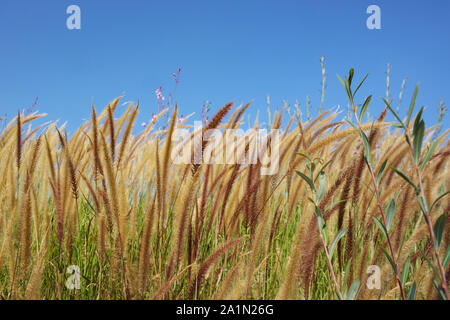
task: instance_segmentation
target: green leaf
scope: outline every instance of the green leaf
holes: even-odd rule
[[[366,135],[362,130],[360,133],[363,141],[364,147],[364,156],[367,163],[371,165],[372,164],[371,155],[371,150],[369,141]]]
[[[337,75],[337,77],[341,83],[344,87],[345,89],[346,85],[342,79],[341,79],[339,75]]]
[[[324,164],[319,171],[318,175],[317,173],[315,180],[314,178],[314,182],[316,181],[319,176],[324,170],[332,161],[333,160],[330,160]]]
[[[370,74],[367,74],[360,83],[357,87],[353,94],[353,96],[355,96],[358,90],[361,86],[368,76]]]
[[[310,164],[310,166],[308,166],[310,173],[311,177],[312,177],[316,167],[316,162],[315,164],[314,159]]]
[[[426,164],[429,160],[438,144],[439,140],[435,140],[430,146],[430,147],[427,152],[420,166],[420,171],[421,169],[422,171]]]
[[[439,297],[443,300],[447,300],[446,296],[443,290],[436,280],[434,279],[433,278],[433,283],[438,293]]]
[[[350,102],[352,106],[354,104],[353,100],[353,96],[351,92],[351,85],[348,78],[346,76],[345,78],[344,85]]]
[[[345,300],[354,300],[358,291],[358,290],[360,286],[360,280],[355,280],[351,285],[348,291],[345,296]]]
[[[442,263],[444,268],[446,268],[448,263],[450,260],[450,244],[447,248],[446,252],[444,256],[443,262]]]
[[[382,175],[384,171],[388,161],[388,159],[386,159],[383,163],[378,173],[377,180],[377,185],[379,185],[382,177]]]
[[[310,161],[310,157],[306,154],[299,152],[297,152],[295,153],[304,157],[308,160]]]
[[[423,138],[424,137],[425,125],[423,120],[420,120],[420,121],[417,126],[417,127],[414,128],[413,136],[414,136],[413,142],[414,152],[414,160],[416,164],[419,164],[422,146]]]
[[[391,228],[395,213],[395,201],[396,200],[392,199],[389,204],[387,208],[386,217],[386,230],[389,231],[390,229]]]
[[[352,68],[349,70],[349,74],[348,81],[349,87],[351,87],[352,80],[354,75],[354,68]]]
[[[392,258],[388,252],[383,248],[382,249],[383,253],[384,253],[391,265],[395,274],[397,275],[398,273],[397,268]]]
[[[350,120],[346,118],[345,117],[345,121],[347,121],[358,133],[359,131],[359,130],[357,126]]]
[[[422,256],[427,262],[431,269],[432,269],[435,276],[439,277],[440,274],[439,273],[436,268],[432,263],[428,257],[421,248],[418,248]]]
[[[327,233],[323,231],[326,227],[326,223],[321,212],[320,213],[320,209],[316,208],[316,214],[319,231],[321,232],[325,239],[325,242],[327,242]]]
[[[441,198],[450,193],[450,190],[449,190],[445,192],[436,198],[433,202],[430,208],[430,214],[434,206]]]
[[[382,232],[384,235],[387,240],[387,232],[386,228],[382,222],[377,218],[376,217],[372,217],[376,224]]]
[[[331,258],[333,254],[333,252],[334,250],[336,245],[340,239],[344,236],[347,230],[345,229],[347,228],[343,228],[339,230],[331,244],[329,248],[329,254]]]
[[[315,206],[315,210],[316,216],[322,218],[323,221],[323,214],[318,206]]]
[[[323,171],[322,170],[319,176],[319,186],[317,194],[317,201],[319,204],[325,194],[326,182],[326,177]]]
[[[390,168],[393,170],[405,180],[411,185],[412,185],[417,195],[418,193],[419,195],[419,190],[417,186],[400,170],[396,168],[391,166]]]
[[[388,108],[393,114],[398,121],[400,126],[404,129],[406,130],[406,128],[403,123],[403,122],[396,112],[393,110],[389,103],[386,99],[383,99],[384,102]]]
[[[410,121],[414,108],[418,92],[419,86],[419,84],[417,84],[415,89],[413,95],[410,105],[407,115],[407,125],[409,125]]]
[[[324,213],[328,212],[328,211],[336,205],[342,202],[344,202],[348,200],[346,199],[343,199],[336,201],[329,205],[325,208]]]
[[[422,115],[424,108],[423,106],[419,111],[415,118],[413,129],[413,133],[415,129],[415,127],[416,129],[418,125],[422,119]]]
[[[403,271],[401,277],[401,282],[403,286],[404,288],[409,274],[410,264],[410,257],[408,257],[404,265]]]
[[[427,208],[422,199],[419,195],[417,195],[418,203],[419,201],[419,206],[422,212],[425,219],[426,221],[427,219]]]
[[[408,299],[409,300],[415,300],[416,298],[416,284],[414,281],[409,292]]]
[[[296,173],[306,181],[309,185],[312,191],[315,192],[316,190],[314,185],[311,179],[308,177],[303,173],[297,170],[296,169]]]
[[[359,122],[363,122],[362,121],[364,117],[364,116],[368,109],[368,107],[372,98],[372,94],[371,96],[370,94],[364,102],[360,112],[359,118]]]
[[[437,251],[438,250],[439,250],[443,234],[445,223],[446,216],[445,213],[439,217],[435,223],[434,228],[434,232],[435,238],[434,245]]]
[[[405,139],[408,145],[411,146],[412,146],[411,143],[411,142],[408,135],[405,133],[404,137],[405,135]],[[405,129],[405,132],[406,132],[407,129]]]

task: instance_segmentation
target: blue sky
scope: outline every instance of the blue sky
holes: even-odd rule
[[[175,99],[182,114],[199,113],[205,100],[210,100],[212,113],[229,100],[238,104],[254,100],[250,113],[254,116],[259,108],[262,118],[266,118],[266,95],[270,94],[273,108],[282,106],[282,100],[288,100],[292,106],[298,98],[303,111],[309,94],[314,109],[319,106],[321,80],[320,57],[325,56],[327,79],[325,107],[347,106],[346,94],[335,76],[346,74],[350,67],[355,67],[357,80],[370,73],[369,78],[359,94],[360,101],[369,94],[375,95],[369,112],[374,115],[381,111],[386,89],[386,64],[391,63],[391,95],[397,99],[403,77],[408,78],[400,114],[404,115],[416,83],[420,82],[418,105],[428,106],[424,117],[428,125],[436,123],[439,99],[450,102],[450,2],[446,0],[424,1],[369,1],[359,0],[287,1],[283,0],[263,1],[216,1],[73,0],[43,1],[3,0],[0,7],[0,118],[7,114],[9,119],[20,109],[29,108],[39,96],[37,111],[48,113],[46,119],[68,121],[69,129],[79,125],[83,119],[89,117],[91,101],[99,109],[121,94],[125,94],[124,101],[141,101],[139,123],[146,120],[159,108],[154,90],[161,86],[165,96],[175,88],[171,73],[182,68]],[[81,7],[81,30],[68,30],[66,26],[66,8],[73,3]],[[369,30],[366,26],[366,9],[371,3],[381,7],[381,30]],[[448,129],[448,115],[443,125]]]

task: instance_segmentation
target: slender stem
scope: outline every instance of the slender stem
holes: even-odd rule
[[[371,179],[372,184],[374,188],[377,200],[378,207],[381,214],[384,226],[388,225],[387,224],[386,217],[382,204],[380,192],[374,174],[373,169],[368,160],[366,163],[370,173]],[[386,236],[391,256],[394,264],[396,268],[395,276],[400,289],[401,295],[403,300],[407,300],[406,299],[404,288],[402,282],[398,273],[399,272],[399,268],[396,256],[394,252],[390,235],[386,228]],[[353,107],[354,115],[357,120],[358,128],[363,133],[359,119],[356,113],[356,108]]]
[[[399,268],[395,253],[394,252],[390,235],[388,231],[386,229],[386,234],[389,247],[392,258],[397,271],[395,275],[400,288],[401,294],[403,300],[406,300],[406,298],[404,290],[403,285],[399,276],[398,272]],[[378,186],[376,185],[376,181],[371,166],[368,165],[370,174],[371,176],[372,184],[374,185],[378,206],[382,216],[383,222],[383,223],[386,227],[387,223],[385,213],[381,202],[379,190]]]
[[[319,232],[322,244],[324,248],[327,259],[328,269],[330,276],[331,276],[336,288],[337,293],[340,299],[340,300],[344,300],[344,299],[341,293],[339,284],[338,283],[333,267],[330,255],[326,244],[321,231],[319,229]]]
[[[425,196],[422,177],[419,166],[416,163],[415,170],[418,177],[419,183],[420,194],[419,195],[424,205],[426,222],[428,227],[428,230],[430,234],[431,241],[434,245],[435,240],[435,236],[431,217],[431,213],[428,208],[427,202]],[[446,275],[439,254],[438,250],[434,249],[433,251],[437,262],[442,282],[441,286],[444,292],[447,299],[449,298]],[[415,151],[409,143],[409,147],[412,157]],[[411,137],[407,131],[405,133],[411,142]]]

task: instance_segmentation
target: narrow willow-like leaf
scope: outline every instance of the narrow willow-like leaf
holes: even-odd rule
[[[352,80],[354,75],[354,68],[351,68],[349,71],[349,73],[348,82],[351,87]]]
[[[361,123],[368,109],[368,107],[372,98],[372,95],[369,95],[366,100],[365,100],[361,109],[359,117],[359,120]]]
[[[325,193],[326,183],[326,178],[324,173],[322,170],[322,172],[319,176],[319,185],[317,195],[317,202],[319,203],[322,199]]]
[[[344,88],[346,88],[346,84],[345,83],[338,74],[337,77],[341,83]]]
[[[355,90],[353,94],[353,96],[355,96],[358,90],[364,82],[369,75],[369,73],[367,74],[366,75],[360,83]]]
[[[355,280],[351,285],[345,297],[346,300],[354,300],[358,291],[360,284],[360,280]]]
[[[409,274],[410,264],[410,257],[408,257],[404,265],[404,266],[401,277],[401,282],[403,286],[404,288]]]
[[[309,155],[305,154],[306,153],[297,152],[295,153],[304,157],[308,160],[310,161],[310,159]]]
[[[414,150],[414,160],[416,164],[419,164],[422,146],[423,138],[424,137],[425,125],[423,120],[421,120],[417,126],[417,128],[414,132],[414,138],[413,142]]]
[[[393,170],[400,176],[410,184],[414,189],[417,194],[419,193],[419,190],[417,186],[412,182],[410,178],[405,175],[401,170],[393,167],[389,167]]]
[[[316,190],[314,185],[311,179],[308,177],[303,173],[297,170],[296,169],[296,173],[306,181],[309,185],[312,191],[315,192]]]
[[[433,283],[435,287],[436,291],[437,290],[439,297],[443,300],[447,300],[446,296],[443,290],[439,284],[435,279],[433,279]]]
[[[373,216],[373,220],[374,220],[376,224],[382,232],[386,239],[387,239],[387,231],[385,226],[384,225],[378,218],[374,217]]]
[[[355,131],[359,132],[359,130],[357,126],[349,119],[345,118],[344,120],[352,126],[355,130]]]
[[[422,256],[427,262],[431,269],[432,269],[435,276],[439,276],[439,273],[435,266],[433,264],[428,257],[420,247],[419,250]]]
[[[436,198],[433,202],[430,208],[430,212],[431,212],[435,204],[443,197],[448,194],[450,194],[450,190],[449,190],[445,192]]]
[[[422,119],[422,114],[424,110],[425,107],[422,107],[419,111],[417,115],[416,116],[414,123],[413,130],[413,136],[414,134],[414,133],[417,129],[419,124]]]
[[[410,121],[414,108],[418,92],[419,86],[418,84],[417,84],[414,91],[410,105],[407,115],[407,125],[409,125]]]
[[[420,171],[421,169],[422,171],[426,164],[429,160],[438,144],[439,140],[435,140],[430,146],[430,147],[427,152],[420,166]]]
[[[397,275],[398,273],[397,268],[392,258],[388,252],[383,248],[382,249],[383,253],[384,253],[391,265],[395,274]]]
[[[444,268],[446,268],[448,263],[449,263],[450,259],[450,244],[447,248],[446,252],[444,256],[443,261],[442,263]]]
[[[435,239],[434,244],[436,250],[439,250],[442,239],[445,223],[446,215],[445,213],[439,217],[435,223],[434,228]]]
[[[399,124],[402,128],[406,130],[406,128],[401,119],[398,115],[392,108],[389,103],[386,99],[383,99],[384,102],[388,108],[393,114],[399,123]]]
[[[416,282],[413,282],[413,283],[409,292],[408,299],[409,300],[415,300],[416,298]]]
[[[333,254],[333,252],[334,250],[336,245],[340,239],[344,236],[347,230],[345,229],[347,228],[343,228],[339,230],[332,242],[329,248],[329,254],[331,258]]]
[[[371,151],[370,144],[368,138],[364,132],[362,130],[360,133],[363,141],[364,147],[364,156],[366,160],[367,163],[371,165],[372,164],[371,155]]]
[[[387,158],[383,163],[379,171],[377,178],[377,185],[379,186],[382,176],[383,173],[387,164],[388,160]]]
[[[343,202],[347,201],[347,199],[343,199],[336,201],[327,206],[324,212],[325,213],[327,212],[336,205]]]
[[[389,204],[387,208],[386,217],[386,228],[388,232],[390,229],[391,228],[395,213],[395,201],[396,200],[392,199]]]
[[[317,179],[322,173],[323,173],[325,168],[333,161],[331,160],[330,160],[324,164],[320,169],[318,174],[316,176],[314,180],[315,183]]]

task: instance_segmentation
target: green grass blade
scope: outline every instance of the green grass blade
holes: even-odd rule
[[[343,228],[339,230],[331,244],[329,248],[329,254],[331,258],[333,254],[333,252],[334,250],[336,245],[340,239],[344,236],[347,230],[345,229],[347,228]]]
[[[434,245],[437,251],[438,250],[439,250],[442,239],[444,229],[445,225],[446,215],[445,213],[439,217],[435,223],[434,228],[434,232],[435,238]]]
[[[392,225],[392,224],[394,217],[396,208],[395,207],[395,201],[396,200],[392,199],[389,204],[387,208],[386,217],[386,230],[389,231]]]
[[[360,286],[360,280],[355,280],[351,285],[348,291],[345,296],[345,300],[354,300],[358,291],[358,290]]]
[[[414,91],[412,99],[410,105],[407,115],[407,125],[409,125],[410,121],[414,108],[418,92],[419,86],[419,84],[417,84]]]
[[[296,173],[306,181],[309,185],[312,191],[315,192],[316,190],[314,185],[311,179],[308,177],[303,173],[297,170],[296,169]]]
[[[414,281],[409,292],[408,299],[409,300],[415,300],[416,298],[416,284]]]
[[[444,256],[443,262],[441,263],[443,263],[443,267],[446,268],[448,263],[449,263],[450,259],[450,244],[447,248],[446,252]]]
[[[420,166],[420,171],[421,169],[422,171],[426,164],[429,160],[438,144],[439,140],[435,140],[430,146],[430,147],[427,152]]]
[[[448,194],[450,194],[450,190],[449,190],[445,192],[436,198],[433,202],[430,208],[430,212],[431,212],[435,204],[442,198]]]
[[[409,273],[410,265],[410,257],[408,257],[404,265],[404,266],[401,277],[401,282],[403,286],[404,287],[406,283]]]
[[[387,240],[387,232],[386,228],[382,222],[377,218],[376,217],[372,217],[376,224],[382,232],[384,235]]]
[[[390,168],[393,170],[400,176],[405,180],[412,186],[413,186],[414,190],[415,190],[417,194],[419,190],[417,186],[412,182],[410,178],[405,175],[401,170],[391,166]]]
[[[395,274],[397,275],[398,273],[397,268],[392,258],[388,252],[383,248],[382,249],[382,250],[386,257],[390,263],[392,267]]]
[[[361,123],[364,117],[364,116],[368,109],[368,107],[372,98],[372,95],[369,95],[367,99],[365,100],[361,109],[359,117],[359,120]]]

